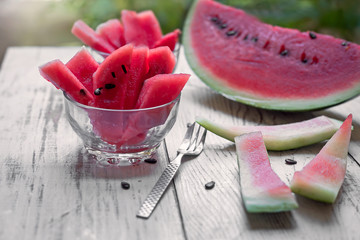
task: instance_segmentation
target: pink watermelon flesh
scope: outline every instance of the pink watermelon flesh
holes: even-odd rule
[[[344,101],[360,93],[360,46],[352,43],[326,35],[283,28],[266,24],[240,10],[209,0],[198,0],[194,5],[186,21],[183,41],[186,55],[190,65],[203,81],[215,90],[231,99],[264,108],[286,110],[301,110],[314,109],[331,105]]]
[[[137,14],[136,12],[127,10],[123,10],[121,15],[121,19],[124,25],[124,33],[126,42],[134,44],[136,46],[148,46],[150,49],[162,36],[161,29],[158,21],[153,12],[149,10]]]
[[[120,21],[121,20],[115,19],[111,19],[97,26],[96,31],[101,37],[105,39],[116,49],[124,45],[125,45],[124,31],[123,26]]]
[[[80,103],[87,105],[93,101],[93,97],[92,93],[87,90],[86,88],[77,78],[66,66],[66,65],[59,60],[53,60],[39,67],[40,74],[47,80],[51,82],[55,87],[62,90],[68,94],[72,99]]]
[[[291,182],[291,188],[294,193],[319,201],[330,203],[334,203],[344,180],[346,172],[347,157],[349,144],[351,135],[352,119],[352,115],[350,114],[340,128],[324,146],[316,157],[311,161],[300,171],[296,171]]]
[[[152,48],[156,42],[160,40],[162,37],[162,33],[160,25],[156,17],[152,11],[150,10],[146,10],[148,11],[144,11],[137,14],[137,18],[139,19],[140,26],[142,30],[146,33],[147,39],[147,44],[149,48]]]
[[[155,76],[146,80],[145,81],[136,104],[136,108],[149,108],[161,105],[168,103],[172,101],[179,95],[181,91],[184,87],[188,80],[190,76],[189,74],[159,74]]]
[[[93,75],[94,73],[97,69],[99,65],[94,59],[90,53],[85,49],[87,48],[83,48],[73,56],[66,64],[66,66],[77,78],[85,87],[89,92],[93,92]]]
[[[127,10],[123,10],[121,13],[121,20],[124,26],[124,37],[126,42],[134,44],[136,46],[148,46],[147,37],[146,32],[141,29],[141,25],[137,16],[137,12]]]
[[[176,44],[178,41],[179,36],[181,32],[179,29],[174,30],[174,31],[167,34],[163,36],[162,37],[162,38],[155,42],[154,47],[155,48],[162,46],[168,46],[172,52],[173,51],[174,51]]]
[[[73,25],[71,32],[84,43],[94,49],[102,52],[109,53],[113,52],[115,49],[107,40],[103,38],[84,22],[81,20],[77,20]]]
[[[189,74],[159,74],[145,81],[140,93],[137,103],[136,108],[150,108],[169,103],[177,98],[187,82],[190,76]],[[173,103],[161,108],[156,108],[142,112],[139,112],[136,116],[131,119],[127,128],[122,137],[121,142],[126,143],[130,141],[134,142],[138,142],[142,141],[149,129],[150,129],[156,126],[164,124],[168,117],[175,103]]]
[[[134,109],[145,78],[144,78],[146,74],[149,70],[148,55],[149,57],[149,49],[146,47],[139,47],[135,48],[132,54],[131,64],[130,68],[128,72],[130,78],[126,82],[124,87],[125,91],[123,102],[123,109]]]
[[[172,73],[175,67],[176,63],[175,57],[169,47],[165,46],[164,46],[162,47],[161,47],[150,49],[149,54],[149,70],[145,78],[150,78],[158,74],[165,74]]]
[[[95,96],[95,103],[97,107],[112,109],[122,109],[124,104],[122,100],[126,90],[125,88],[128,77],[128,70],[130,69],[131,61],[133,50],[133,45],[129,44],[116,50],[103,61],[99,66],[97,70],[94,74],[93,79],[94,91],[98,93]]]
[[[269,161],[268,156],[262,136],[261,132],[252,132],[235,137],[236,150],[237,152],[239,167],[241,192],[244,204],[248,212],[272,212],[287,211],[298,207],[294,197],[290,189],[276,174],[272,169]]]

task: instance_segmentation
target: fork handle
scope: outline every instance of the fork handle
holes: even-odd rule
[[[179,154],[173,161],[171,161],[164,171],[155,185],[147,197],[140,208],[137,214],[137,217],[145,218],[148,219],[155,208],[163,194],[172,180],[180,166],[182,157],[183,157],[183,154]]]

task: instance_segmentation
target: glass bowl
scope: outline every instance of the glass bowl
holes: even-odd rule
[[[139,163],[153,155],[176,121],[181,94],[174,100],[166,104],[150,108],[126,110],[106,109],[93,107],[81,104],[73,100],[64,92],[65,113],[68,121],[75,132],[82,140],[86,149],[90,154],[95,155],[98,162],[104,165],[131,165]]]

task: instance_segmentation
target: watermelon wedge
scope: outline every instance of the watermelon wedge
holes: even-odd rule
[[[105,39],[116,49],[124,45],[125,45],[124,31],[123,26],[120,21],[119,19],[111,19],[107,21],[98,25],[95,32],[99,34],[101,37]]]
[[[141,30],[141,25],[138,18],[137,19],[137,14],[135,11],[123,10],[121,13],[121,20],[124,26],[124,36],[125,40],[127,43],[131,43],[136,46],[147,46],[147,36],[145,31]]]
[[[141,29],[146,33],[147,45],[150,48],[152,48],[156,42],[162,38],[162,33],[160,25],[154,13],[150,10],[146,10],[137,14],[137,17],[139,21],[140,25],[140,29]]]
[[[110,53],[114,51],[115,49],[107,40],[103,38],[90,27],[83,21],[81,20],[77,20],[73,25],[71,32],[82,41],[82,42],[96,50],[101,52]]]
[[[93,100],[93,96],[91,92],[89,92],[86,88],[77,78],[66,66],[64,63],[57,59],[49,62],[39,67],[40,74],[47,80],[52,83],[55,87],[64,91],[74,100],[78,102],[86,105],[90,104]]]
[[[183,32],[183,43],[186,56],[190,66],[203,82],[216,91],[230,99],[261,108],[289,111],[299,111],[322,108],[337,104],[352,98],[360,93],[360,46],[349,42],[326,35],[312,32],[301,32],[297,30],[268,25],[241,10],[227,6],[211,0],[196,0],[193,5],[186,19]]]
[[[347,158],[348,150],[351,134],[352,115],[350,114],[340,128],[324,146],[316,157],[305,166],[302,170],[295,173],[290,185],[293,192],[315,200],[330,203],[334,203],[344,180],[346,171]]]
[[[149,49],[146,47],[138,47],[133,50],[131,62],[129,72],[129,78],[124,85],[125,90],[125,94],[123,95],[124,99],[122,99],[123,105],[123,109],[134,109],[142,87],[145,79],[145,76],[149,70]]]
[[[298,148],[320,142],[331,138],[336,131],[340,128],[342,122],[325,116],[320,116],[315,118],[299,122],[286,124],[267,126],[226,126],[223,124],[217,124],[207,119],[198,117],[196,121],[201,125],[210,131],[228,140],[233,141],[236,136],[246,133],[257,131],[261,131],[262,133],[267,150],[280,151]]]
[[[168,46],[162,46],[161,47],[150,49],[149,54],[149,70],[145,78],[150,78],[158,74],[165,74],[172,73],[174,69],[176,64],[176,60],[174,55]]]
[[[89,92],[93,92],[93,75],[95,71],[96,71],[99,65],[94,59],[90,53],[83,47],[80,51],[75,54],[66,64],[66,66],[77,78],[85,87]]]
[[[153,77],[145,80],[144,84],[142,88],[136,104],[136,108],[149,108],[165,104],[170,102],[174,100],[178,96],[190,77],[190,74],[158,74]],[[153,97],[156,96],[156,98]]]
[[[179,29],[174,30],[174,31],[167,34],[163,36],[162,37],[162,38],[155,42],[154,47],[154,48],[162,46],[168,46],[172,52],[173,51],[174,51],[176,44],[178,41],[179,36],[181,32]]]
[[[93,83],[95,94],[96,101],[95,102],[97,107],[113,109],[123,109],[124,102],[122,101],[126,91],[125,87],[128,77],[128,70],[130,69],[131,61],[134,45],[128,44],[116,50],[111,54],[101,63],[96,71],[93,76]]]
[[[130,119],[126,130],[123,134],[120,142],[130,142],[128,141],[137,142],[142,141],[147,134],[148,130],[156,126],[164,124],[175,104],[174,100],[178,97],[190,77],[190,74],[159,74],[144,81],[144,84],[139,95],[135,108],[138,109],[150,109],[146,111],[138,113]],[[161,105],[168,105],[158,109],[153,107],[160,106]],[[158,96],[155,99],[154,96]]]
[[[272,169],[269,161],[268,156],[262,136],[261,132],[252,132],[235,137],[236,150],[238,158],[241,192],[245,207],[248,212],[278,212],[291,210],[298,207],[298,205],[289,187],[283,182],[281,180]]]

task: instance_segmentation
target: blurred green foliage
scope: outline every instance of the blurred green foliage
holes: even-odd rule
[[[303,31],[310,30],[331,35],[360,43],[360,4],[359,0],[217,0],[221,3],[243,9],[270,24],[293,28],[297,28]],[[91,26],[95,28],[98,24],[112,18],[119,18],[122,9],[128,9],[138,11],[152,9],[158,18],[162,27],[164,33],[169,32],[176,28],[181,28],[192,1],[190,0],[94,0],[66,0],[69,11],[75,11],[77,15]]]

